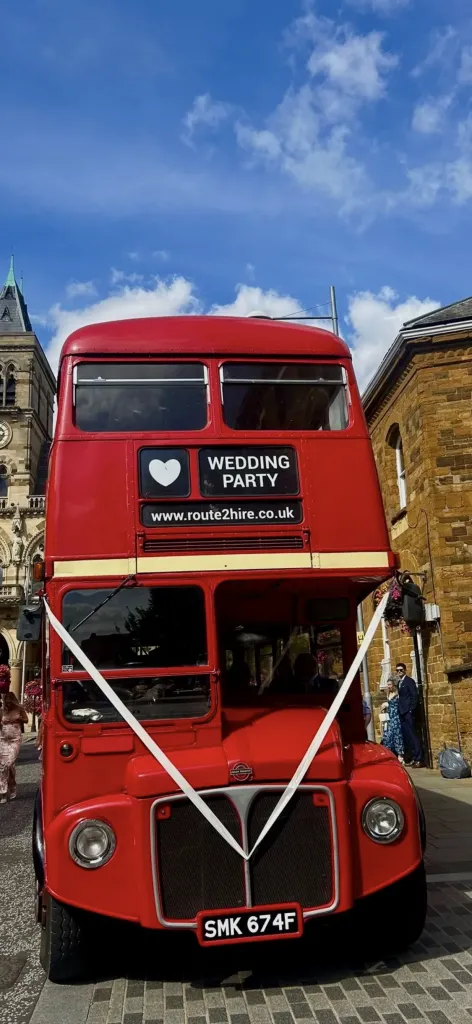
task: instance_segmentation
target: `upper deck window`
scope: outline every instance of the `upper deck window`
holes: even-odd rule
[[[203,429],[207,421],[207,368],[199,363],[163,363],[80,363],[75,367],[74,387],[75,421],[78,428],[85,431],[96,432],[186,431]]]
[[[225,363],[221,370],[222,391],[225,423],[234,430],[294,430],[313,431],[346,429],[348,421],[345,371],[342,366],[300,363]]]

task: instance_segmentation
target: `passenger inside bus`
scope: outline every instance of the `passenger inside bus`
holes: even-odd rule
[[[327,676],[323,676],[320,672],[316,661],[314,657],[310,652],[299,653],[295,660],[294,667],[294,692],[309,693],[321,692],[336,693],[338,687],[335,679],[331,679]]]
[[[231,582],[221,585],[217,592],[215,607],[219,642],[223,708],[261,707],[292,698],[297,703],[318,704],[325,707],[330,705],[339,688],[338,680],[344,676],[346,658],[352,661],[355,651],[355,615],[346,596],[334,597],[329,594],[324,598],[313,592],[313,585],[309,580],[295,583],[289,579],[269,582],[253,581],[249,584]],[[239,619],[239,624],[234,623],[235,614]]]

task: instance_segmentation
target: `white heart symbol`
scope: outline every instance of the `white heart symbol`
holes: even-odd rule
[[[170,486],[179,476],[181,472],[181,465],[177,459],[171,459],[165,462],[159,459],[153,459],[149,464],[149,471],[153,479],[164,487]]]

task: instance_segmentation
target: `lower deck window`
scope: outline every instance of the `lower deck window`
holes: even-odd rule
[[[207,665],[207,651],[204,594],[198,586],[154,587],[127,586],[117,591],[102,589],[88,589],[68,591],[63,598],[62,616],[64,625],[96,667],[101,670],[181,667]],[[65,645],[62,656],[63,672],[82,668]]]
[[[208,675],[186,675],[152,678],[133,678],[107,679],[116,693],[138,720],[168,720],[184,718],[203,718],[209,711],[211,703],[210,681]],[[63,712],[67,721],[77,724],[100,721],[104,723],[121,721],[121,717],[96,684],[89,680],[70,680],[63,683]]]

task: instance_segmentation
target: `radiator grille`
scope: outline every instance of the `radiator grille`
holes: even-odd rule
[[[160,905],[164,919],[171,921],[193,921],[200,910],[215,910],[250,905],[280,904],[297,902],[305,909],[328,907],[334,902],[332,828],[330,807],[315,805],[312,790],[300,790],[292,799],[266,838],[249,861],[249,877],[245,879],[244,863],[187,799],[169,800],[170,816],[156,819],[157,850]],[[261,789],[252,796],[246,819],[247,841],[249,848],[253,846],[279,799],[282,791]],[[205,801],[238,842],[242,843],[243,829],[238,810],[223,792],[204,797]]]
[[[267,551],[271,550],[284,551],[304,550],[304,542],[302,536],[274,536],[269,535],[262,537],[195,537],[181,538],[177,537],[157,538],[145,538],[143,544],[144,553],[214,551],[222,552],[241,551]]]
[[[171,811],[169,819],[157,819],[158,855],[159,861],[162,909],[167,920],[194,919],[199,910],[241,906],[245,904],[244,871],[242,858],[222,839],[196,808],[187,799],[169,804]],[[241,843],[241,832],[238,814],[226,797],[217,795],[207,798],[206,803],[234,837]]]
[[[299,792],[292,799],[250,861],[253,901],[255,905],[288,902],[299,902],[304,908],[329,905],[333,896],[332,857],[329,807],[314,807],[312,792]],[[280,793],[261,792],[256,797],[251,807],[248,826],[249,844],[251,848],[280,798]]]

